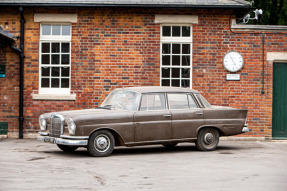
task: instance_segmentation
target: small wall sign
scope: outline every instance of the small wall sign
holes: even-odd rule
[[[5,70],[5,65],[0,65],[0,78],[5,78],[6,68]]]
[[[240,74],[227,74],[226,76],[226,80],[229,81],[240,81]]]

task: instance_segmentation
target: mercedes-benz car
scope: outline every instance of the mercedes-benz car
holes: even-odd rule
[[[161,144],[167,147],[173,147],[182,142],[194,142],[200,151],[213,151],[218,145],[220,136],[230,136],[250,131],[249,130],[246,123],[247,115],[247,110],[228,107],[214,106],[209,103],[198,91],[187,88],[165,87],[128,87],[113,90],[98,108],[47,113],[40,115],[39,119],[40,129],[38,140],[56,144],[62,151],[74,151],[79,147],[86,147],[91,156],[109,156],[113,151],[115,146],[133,146],[142,145]]]

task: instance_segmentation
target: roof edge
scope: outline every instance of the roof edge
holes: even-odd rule
[[[105,4],[85,3],[35,3],[0,3],[1,6],[12,7],[63,7],[92,7],[107,8],[111,7],[132,8],[209,8],[222,9],[226,8],[233,9],[254,9],[249,5],[215,5],[209,4],[211,5],[205,5],[185,4]]]

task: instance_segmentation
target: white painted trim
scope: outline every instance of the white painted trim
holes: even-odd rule
[[[267,61],[287,61],[287,52],[268,52],[267,55]]]
[[[192,61],[193,55],[193,42],[192,44],[193,38],[193,29],[192,25],[188,24],[184,24],[179,23],[175,24],[162,24],[161,27],[161,35],[160,54],[160,86],[162,86],[162,81],[163,79],[167,79],[170,80],[170,84],[173,78],[171,72],[169,78],[162,78],[162,68],[186,68],[190,69],[190,76],[189,78],[185,78],[179,77],[181,78],[175,78],[180,80],[180,85],[182,85],[181,82],[183,79],[187,79],[190,80],[190,87],[188,88],[192,89],[192,81],[193,83],[192,75],[193,65]],[[186,44],[190,44],[190,54],[175,54],[180,56],[180,60],[182,55],[190,55],[190,66],[166,66],[162,64],[162,55],[163,57],[162,50],[162,44],[165,43],[173,43]],[[163,37],[162,34],[162,27],[164,26],[190,26],[190,37]],[[172,56],[173,54],[171,53],[169,54],[165,54]],[[172,86],[172,84],[169,85]]]
[[[184,24],[198,24],[198,16],[196,15],[155,15],[155,23],[166,24],[179,24],[177,23]]]
[[[66,101],[64,100],[71,101],[75,101],[76,99],[76,94],[63,95],[55,94],[32,94],[33,100],[55,100]]]
[[[77,21],[77,14],[49,14],[35,13],[34,16],[34,22],[54,22],[52,23],[59,22],[63,22],[76,23]]]
[[[233,30],[250,31],[254,31],[271,32],[286,32],[287,30],[287,26],[275,25],[256,25],[244,24],[240,24],[236,23],[236,19],[232,19],[231,22],[231,29]]]

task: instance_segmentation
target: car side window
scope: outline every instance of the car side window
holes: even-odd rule
[[[194,99],[191,94],[188,95],[189,107],[192,108],[198,108],[198,107]]]
[[[187,94],[183,93],[170,93],[168,94],[168,98],[169,108],[172,109],[189,109],[189,106]]]
[[[143,94],[142,97],[140,110],[142,111],[153,110],[161,110],[166,109],[166,103],[165,94],[163,93],[152,93],[150,94]]]

